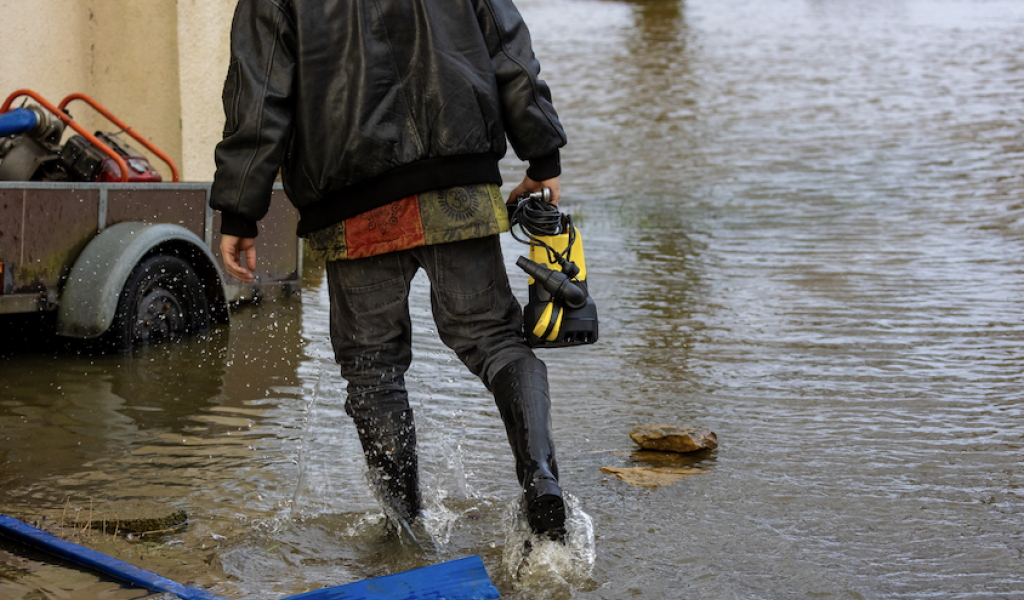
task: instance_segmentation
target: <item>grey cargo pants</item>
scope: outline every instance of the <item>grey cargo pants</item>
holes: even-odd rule
[[[335,357],[348,384],[346,412],[358,422],[380,414],[407,409],[409,405],[404,376],[412,360],[411,340],[412,330],[408,302],[410,283],[419,268],[423,268],[430,279],[432,313],[441,339],[489,389],[493,377],[504,367],[516,360],[535,356],[522,338],[522,314],[520,306],[511,291],[504,265],[498,235],[483,238],[415,248],[372,257],[328,262],[327,273],[331,307],[330,330]]]

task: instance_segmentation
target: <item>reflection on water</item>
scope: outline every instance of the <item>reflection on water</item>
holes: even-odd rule
[[[592,348],[543,351],[552,379],[555,431],[564,483],[593,523],[595,560],[582,542],[563,555],[509,569],[516,485],[504,431],[488,393],[435,337],[424,280],[414,282],[415,361],[408,378],[420,432],[429,526],[439,541],[440,553],[381,540],[379,512],[367,488],[357,437],[342,408],[344,387],[331,358],[322,270],[310,264],[301,300],[245,308],[209,336],[124,357],[82,357],[34,352],[0,358],[0,508],[24,514],[61,510],[67,504],[146,498],[190,511],[187,530],[151,541],[95,540],[95,546],[182,581],[193,581],[230,597],[271,598],[478,553],[506,598],[1016,598],[1024,595],[1024,410],[1021,406],[1024,293],[1024,131],[1019,97],[1024,81],[1024,6],[1012,0],[907,0],[891,3],[840,0],[521,0],[567,130],[563,203],[583,229],[589,273],[601,316],[601,342]],[[709,471],[661,489],[635,488],[599,471],[602,466],[660,465],[631,453],[629,429],[644,421],[705,426],[719,434],[720,449],[677,462]],[[60,587],[88,591],[89,597],[136,598],[140,593],[50,565],[35,556],[25,564],[39,570],[14,582],[0,579],[0,596],[56,598]],[[506,238],[504,248],[515,290],[525,295],[526,277],[512,265],[525,248]],[[521,166],[510,158],[503,166],[508,181],[519,180]],[[540,567],[573,558],[566,569]]]

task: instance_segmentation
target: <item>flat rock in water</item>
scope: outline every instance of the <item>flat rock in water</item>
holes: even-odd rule
[[[600,471],[613,474],[619,478],[633,485],[638,485],[650,487],[655,487],[669,485],[689,475],[704,473],[704,469],[694,468],[658,467],[649,468],[645,467],[622,468],[618,467],[602,467]]]
[[[702,450],[712,450],[718,447],[716,434],[707,429],[702,429],[659,424],[655,425],[641,425],[634,427],[629,436],[643,449],[667,452],[687,453]]]

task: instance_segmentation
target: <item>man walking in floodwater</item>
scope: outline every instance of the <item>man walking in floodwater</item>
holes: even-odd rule
[[[497,235],[509,229],[498,166],[509,139],[517,155],[530,163],[523,181],[509,194],[509,203],[523,193],[549,187],[555,204],[559,197],[559,150],[567,141],[532,49],[528,29],[510,0],[239,0],[231,30],[231,58],[223,95],[226,118],[224,137],[215,152],[217,168],[210,204],[222,213],[222,253],[228,274],[248,283],[256,267],[257,223],[268,211],[272,185],[279,168],[288,197],[301,214],[297,233],[306,237],[310,252],[325,259],[331,302],[331,341],[343,377],[348,381],[346,411],[354,419],[376,494],[390,520],[408,527],[421,513],[414,420],[403,378],[412,360],[408,286],[419,267],[430,277],[433,315],[441,338],[494,395],[512,447],[530,526],[535,533],[557,539],[564,537],[565,511],[550,430],[550,406],[546,368],[522,339],[522,309],[511,293]]]

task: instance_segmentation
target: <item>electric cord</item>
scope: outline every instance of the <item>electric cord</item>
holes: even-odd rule
[[[546,249],[549,262],[556,262],[565,274],[572,278],[580,271],[571,260],[571,253],[576,237],[576,232],[570,215],[565,215],[558,210],[557,206],[543,200],[540,195],[526,194],[520,196],[516,205],[510,212],[510,220],[513,227],[511,231],[513,238],[521,243]],[[568,243],[564,252],[560,253],[537,237],[560,235],[564,232],[568,233]],[[517,235],[514,226],[518,224],[526,233],[529,239],[523,239]]]

